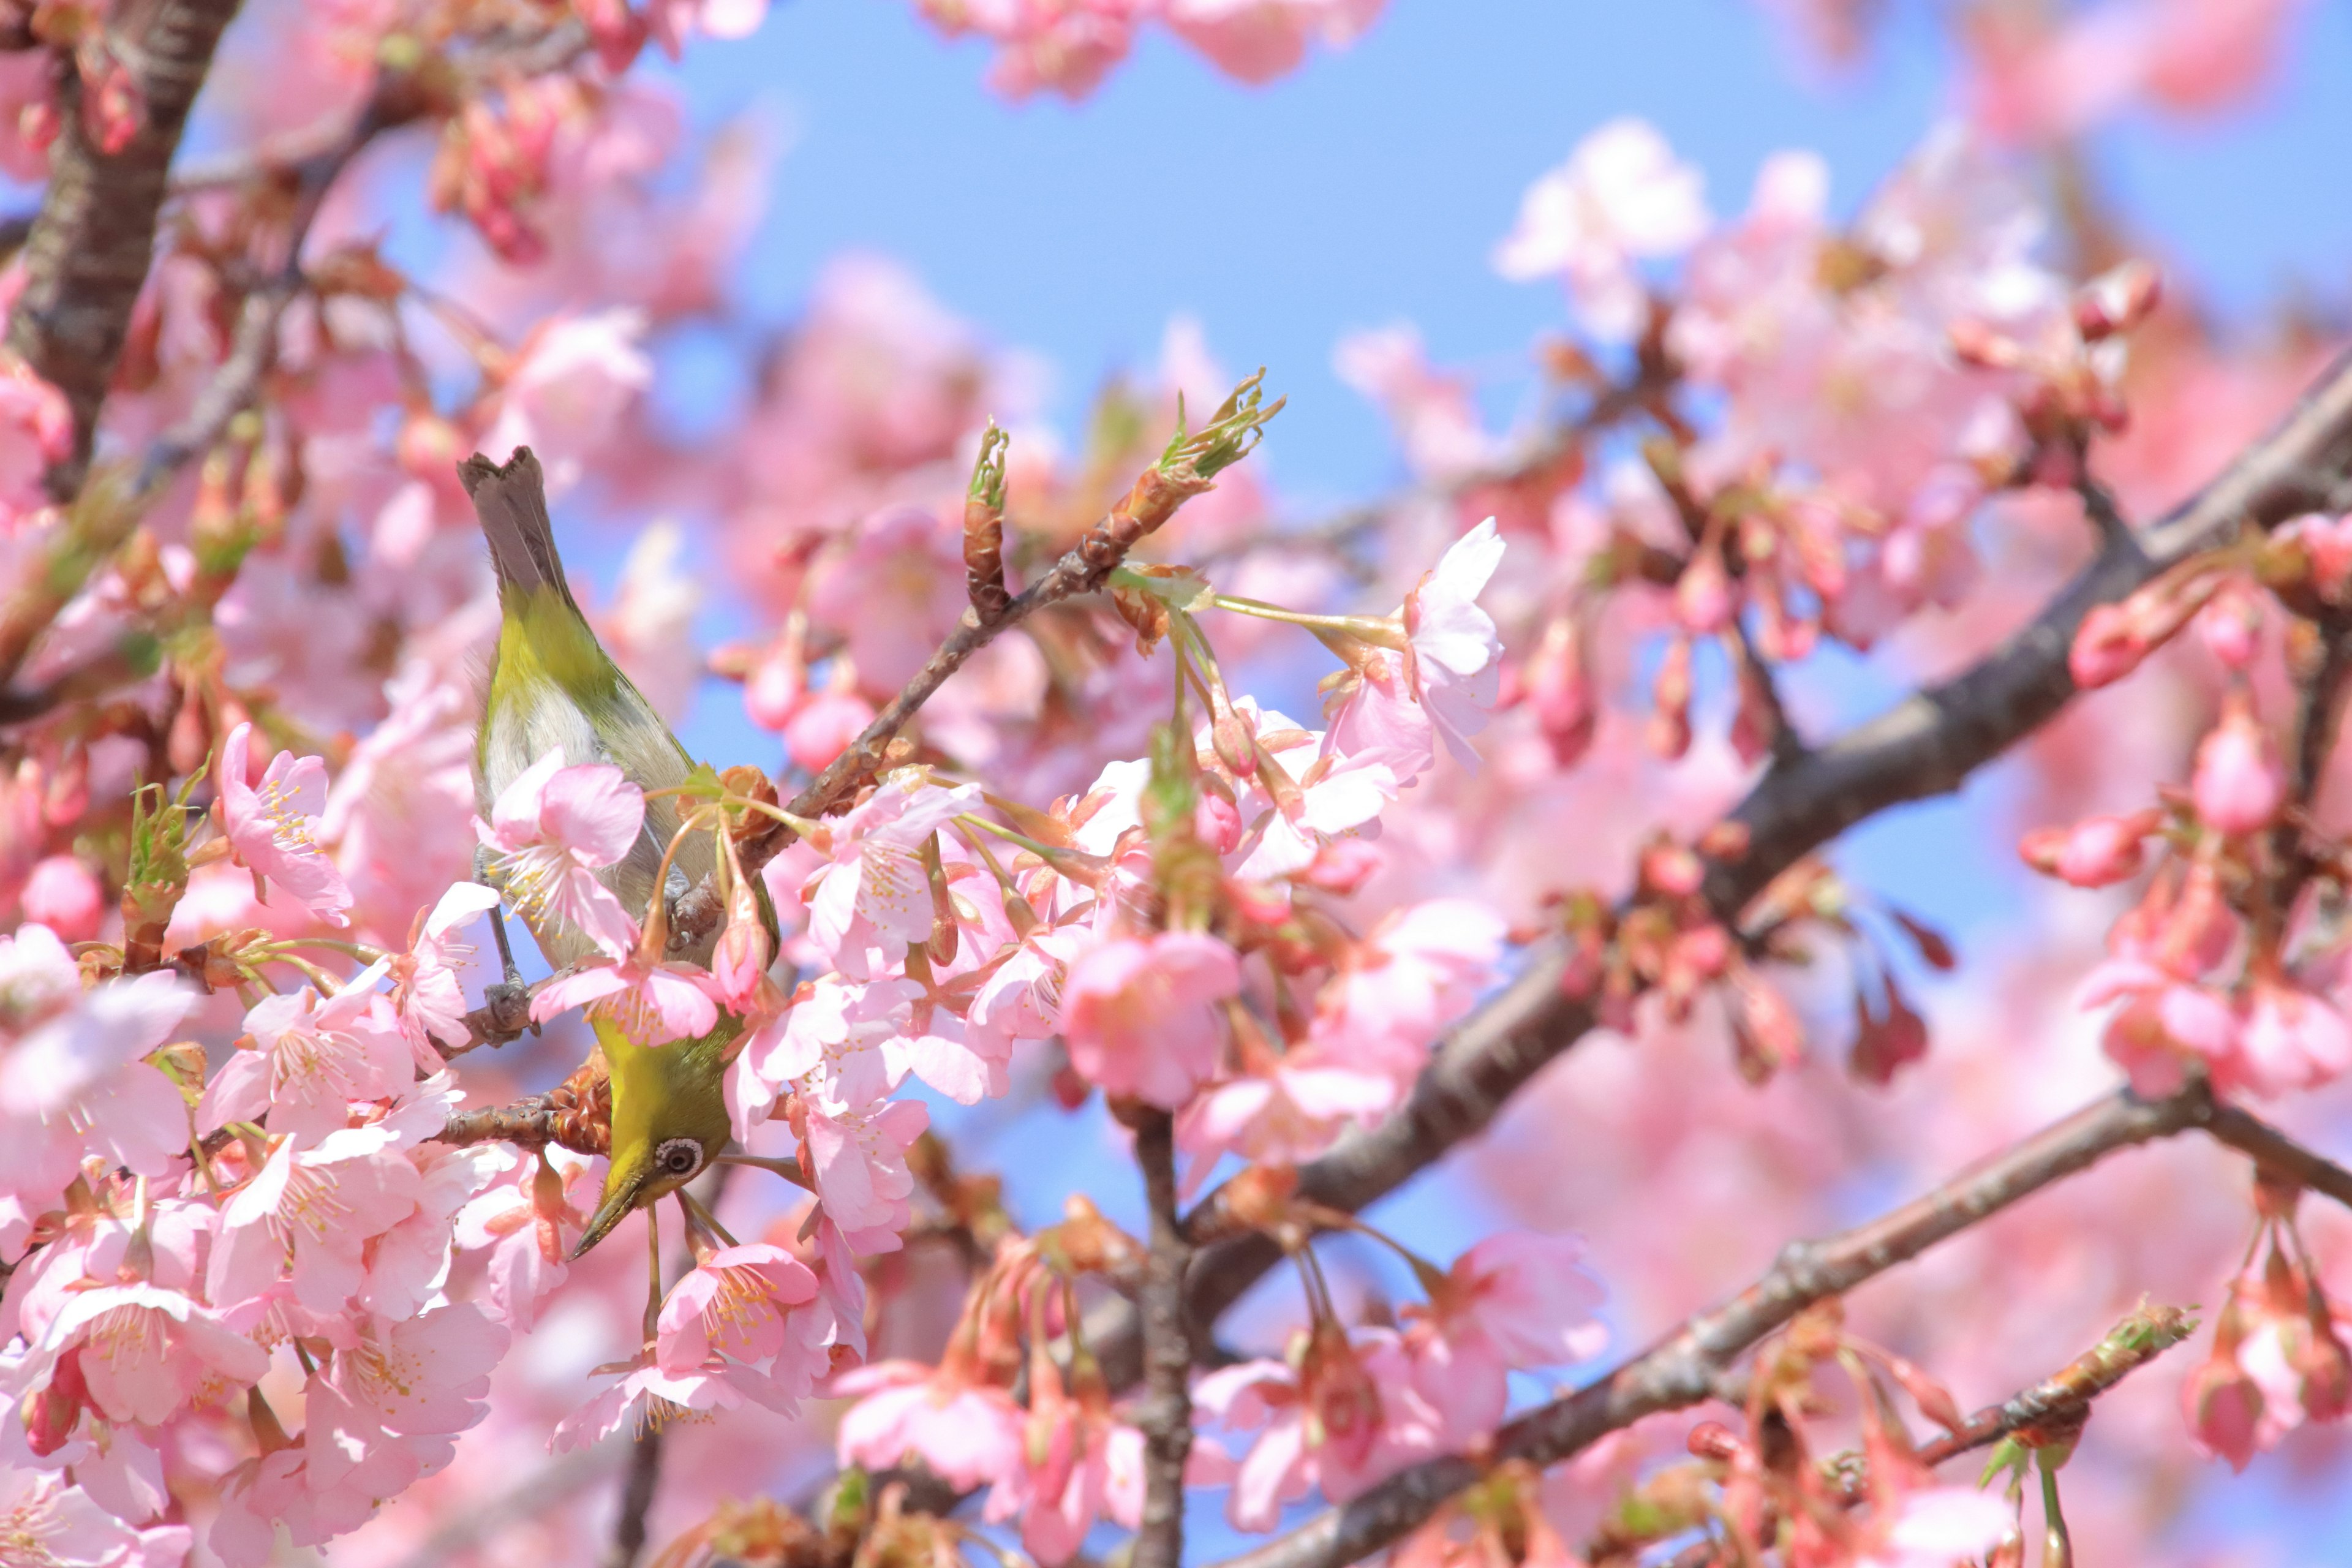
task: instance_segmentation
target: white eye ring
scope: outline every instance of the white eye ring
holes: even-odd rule
[[[705,1157],[700,1143],[693,1138],[680,1137],[666,1140],[657,1146],[654,1160],[656,1170],[664,1176],[678,1179],[689,1178],[701,1168]]]

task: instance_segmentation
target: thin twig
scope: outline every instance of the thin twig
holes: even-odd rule
[[[1111,514],[1097,521],[1056,563],[986,624],[970,605],[944,642],[850,745],[794,797],[787,809],[797,817],[820,818],[849,797],[883,767],[900,731],[934,692],[971,658],[997,637],[1047,606],[1097,591],[1142,536],[1161,525],[1186,500],[1213,488],[1213,475],[1237,458],[1215,450],[1195,451],[1217,427],[1213,424],[1181,454],[1173,452],[1148,469]],[[679,898],[672,911],[671,952],[684,951],[716,929],[725,910],[715,873]],[[1234,395],[1253,394],[1237,418],[1242,454],[1254,443],[1248,436],[1281,409],[1282,401],[1258,408],[1252,377]],[[791,833],[779,833],[743,851],[742,869],[752,875],[793,841]]]
[[[633,1568],[647,1540],[647,1518],[658,1487],[664,1440],[661,1427],[649,1424],[634,1436],[611,1542],[603,1558],[603,1568]]]
[[[2198,1128],[2332,1196],[2352,1197],[2352,1172],[2344,1171],[2234,1108],[2217,1104],[2201,1080],[2159,1100],[2144,1100],[2126,1089],[2097,1101],[1875,1221],[1820,1241],[1790,1243],[1765,1275],[1734,1300],[1697,1315],[1599,1381],[1512,1421],[1496,1433],[1488,1464],[1515,1459],[1549,1466],[1646,1416],[1712,1398],[1734,1359],[1815,1302],[1844,1292],[2059,1180],[2081,1172],[2116,1152]],[[1451,1456],[1417,1465],[1270,1544],[1231,1560],[1221,1568],[1341,1568],[1402,1537],[1485,1472],[1486,1464]]]
[[[2183,1342],[2196,1327],[2179,1309],[2168,1307],[2142,1308],[2116,1326],[2100,1343],[2053,1374],[1999,1404],[1981,1408],[1952,1430],[1919,1447],[1914,1457],[1928,1469],[2032,1428],[2053,1433],[2080,1428],[2096,1399],[2166,1351]],[[1722,1561],[1724,1542],[1711,1540],[1696,1542],[1666,1560],[1661,1568],[1709,1568]],[[1842,1471],[1842,1501],[1849,1508],[1866,1500],[1865,1470],[1856,1468]]]
[[[1144,1177],[1150,1223],[1141,1300],[1147,1396],[1136,1417],[1145,1439],[1146,1493],[1130,1560],[1131,1568],[1180,1568],[1182,1562],[1184,1478],[1192,1439],[1189,1381],[1194,1358],[1183,1283],[1192,1253],[1179,1220],[1171,1115],[1148,1107],[1132,1117],[1135,1153]]]

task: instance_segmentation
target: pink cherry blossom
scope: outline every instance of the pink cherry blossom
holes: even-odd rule
[[[67,1485],[59,1475],[13,1466],[0,1468],[0,1542],[7,1542],[12,1558],[43,1568],[112,1568],[139,1545],[139,1533],[100,1506],[79,1487]]]
[[[232,1055],[208,1086],[197,1111],[200,1127],[208,1131],[232,1122],[267,1120],[272,1133],[295,1135],[312,1144],[348,1123],[350,1102],[393,1100],[413,1081],[414,1054],[390,1001],[375,989],[389,965],[380,961],[324,1001],[308,985],[296,993],[266,997],[247,1013],[245,1025],[253,1047]]]
[[[1526,193],[1516,226],[1495,252],[1495,267],[1504,276],[1519,281],[1554,275],[1563,279],[1588,329],[1606,339],[1631,340],[1643,324],[1644,292],[1634,262],[1676,255],[1701,238],[1709,224],[1698,171],[1677,160],[1662,136],[1645,121],[1622,117],[1590,132],[1562,165],[1540,177]]]
[[[1493,619],[1475,603],[1502,560],[1506,549],[1490,517],[1454,542],[1407,597],[1402,614],[1410,647],[1407,666],[1415,697],[1457,761],[1475,767],[1477,758],[1468,738],[1484,728],[1498,696],[1502,649]]]
[[[1286,1362],[1259,1361],[1239,1363],[1202,1376],[1194,1386],[1194,1407],[1228,1430],[1257,1432],[1233,1475],[1227,1516],[1237,1529],[1263,1531],[1275,1525],[1281,1507],[1318,1486],[1335,1503],[1353,1498],[1405,1466],[1439,1451],[1445,1436],[1445,1418],[1413,1388],[1412,1363],[1397,1334],[1374,1328],[1343,1338],[1335,1328],[1312,1338]]]
[[[822,770],[845,751],[872,722],[877,711],[873,703],[851,691],[828,690],[815,694],[798,706],[782,726],[787,752],[794,763],[814,773]]]
[[[340,870],[320,849],[316,835],[326,799],[325,763],[318,757],[295,758],[291,752],[280,751],[268,766],[257,786],[249,783],[248,756],[252,727],[248,722],[234,728],[223,742],[217,773],[221,826],[237,858],[257,875],[280,887],[333,924],[345,925],[352,896]]]
[[[442,1305],[403,1321],[371,1322],[352,1344],[338,1350],[332,1374],[333,1386],[352,1407],[367,1413],[389,1431],[411,1437],[450,1436],[466,1430],[482,1419],[490,1388],[490,1373],[508,1349],[509,1331],[473,1303]]]
[[[799,1085],[826,1106],[856,1110],[876,1104],[896,1088],[905,1069],[886,1058],[885,1046],[908,1026],[919,987],[905,980],[878,980],[860,985],[826,974],[797,990],[787,1013],[756,1031],[741,1050],[731,1074],[745,1111],[761,1111],[785,1086]],[[740,1136],[751,1123],[739,1123]]]
[[[2254,1092],[2271,1096],[2318,1087],[2352,1070],[2352,1026],[2332,1003],[2293,986],[2266,980],[2256,982],[2243,1005],[2243,1020],[2237,1037],[2239,1073]]]
[[[156,973],[79,991],[71,957],[46,927],[28,924],[0,939],[0,1012],[24,1030],[0,1049],[0,1194],[12,1194],[35,1213],[45,1211],[72,1178],[87,1148],[139,1174],[164,1175],[186,1146],[186,1108],[171,1079],[142,1058],[163,1044],[195,1000],[173,974]]]
[[[1325,748],[1333,754],[1380,762],[1390,768],[1400,786],[1412,784],[1433,761],[1434,730],[1430,711],[1419,701],[1405,656],[1391,649],[1372,648],[1334,687],[1327,702]]]
[[[1385,0],[1168,0],[1165,15],[1170,28],[1232,76],[1247,82],[1265,82],[1298,67],[1311,39],[1337,47],[1350,44],[1378,17]]]
[[[902,960],[909,944],[926,940],[933,926],[933,909],[920,855],[922,845],[956,815],[978,809],[982,802],[974,786],[940,787],[919,770],[902,770],[885,780],[873,795],[832,827],[832,862],[816,874],[807,893],[811,937],[849,979],[866,979]]]
[[[105,910],[102,891],[86,866],[74,856],[58,855],[46,858],[35,865],[18,898],[24,919],[47,926],[68,942],[89,941],[97,936]]]
[[[1313,1029],[1338,1060],[1380,1068],[1404,1080],[1418,1071],[1429,1045],[1442,1030],[1466,1013],[1481,991],[1495,980],[1506,937],[1504,922],[1491,909],[1469,900],[1443,898],[1393,911],[1374,929],[1322,993]]]
[[[662,1306],[656,1353],[658,1363],[673,1371],[691,1370],[718,1354],[750,1366],[764,1363],[787,1412],[829,1368],[826,1344],[833,1326],[831,1310],[817,1300],[816,1275],[790,1253],[767,1243],[718,1248],[672,1287]]]
[[[453,1240],[461,1250],[488,1250],[488,1308],[518,1334],[530,1331],[541,1304],[567,1279],[569,1258],[596,1205],[596,1177],[586,1158],[554,1146],[533,1153],[491,1152],[507,1164],[484,1189],[471,1197],[455,1218]]]
[[[595,874],[618,863],[640,839],[644,815],[643,792],[615,766],[599,763],[566,767],[562,751],[551,751],[513,779],[493,805],[489,822],[476,822],[477,836],[490,853],[490,876],[525,918],[577,931],[607,953],[619,958],[635,943],[635,921]]]
[[[927,509],[902,507],[890,510],[856,531],[840,559],[819,567],[811,588],[808,609],[814,622],[840,629],[862,685],[887,693],[905,684],[954,624],[966,602],[959,515],[952,522]]]
[[[1327,1152],[1349,1126],[1370,1126],[1397,1104],[1401,1093],[1394,1076],[1333,1061],[1311,1047],[1286,1055],[1263,1071],[1229,1078],[1192,1099],[1179,1116],[1178,1142],[1192,1162],[1185,1175],[1188,1192],[1205,1179],[1223,1152],[1272,1165],[1296,1165]]]
[[[280,1275],[290,1279],[296,1300],[310,1311],[337,1312],[366,1280],[365,1244],[389,1230],[415,1209],[422,1184],[416,1169],[380,1127],[331,1131],[312,1149],[299,1149],[296,1138],[282,1139],[260,1171],[222,1209],[221,1234],[211,1257],[205,1294],[226,1311],[259,1298]]]
[[[1217,1070],[1225,1029],[1214,1005],[1238,993],[1239,965],[1231,948],[1206,934],[1164,931],[1147,939],[1119,938],[1088,949],[1073,961],[1062,988],[1062,1025],[1073,1067],[1108,1093],[1131,1096],[1173,1110]]]
[[[192,1404],[212,1404],[260,1377],[268,1365],[268,1355],[248,1338],[225,1326],[217,1315],[182,1291],[147,1284],[100,1286],[74,1296],[47,1326],[33,1366],[42,1374],[63,1356],[71,1353],[91,1405],[109,1420],[157,1427]]]
[[[898,1464],[908,1455],[917,1456],[950,1484],[965,1489],[1004,1481],[1017,1471],[1023,1442],[1023,1415],[1007,1390],[973,1382],[946,1367],[936,1369],[916,1363],[894,1359],[838,1374],[830,1384],[832,1393],[857,1399],[835,1429],[840,1459],[880,1468]]]
[[[420,920],[408,952],[391,958],[388,968],[394,983],[394,1008],[419,1071],[438,1071],[442,1059],[436,1043],[459,1048],[472,1040],[464,1020],[467,1010],[460,971],[477,955],[474,946],[455,940],[461,928],[499,904],[499,893],[480,883],[455,882]]]
[[[530,445],[542,462],[551,493],[572,486],[653,377],[653,365],[640,345],[647,324],[642,310],[616,308],[583,315],[555,318],[542,323],[522,345],[507,376],[497,421],[481,437],[481,450],[502,455]]]
[[[807,1148],[820,1201],[856,1250],[867,1254],[898,1249],[898,1235],[908,1223],[914,1180],[906,1164],[906,1151],[929,1125],[929,1110],[918,1101],[896,1100],[866,1110],[810,1110],[807,1114]]]
[[[634,1431],[660,1427],[686,1416],[735,1409],[751,1403],[788,1414],[791,1405],[763,1373],[739,1364],[716,1361],[679,1373],[664,1370],[648,1350],[631,1362],[597,1369],[593,1374],[614,1379],[555,1426],[550,1447],[557,1454],[596,1442],[626,1426]]]
[[[591,1007],[636,1044],[653,1046],[700,1037],[714,1028],[718,1016],[719,984],[700,966],[667,961],[648,962],[639,943],[615,962],[572,971],[541,986],[532,994],[530,1015],[534,1021],[546,1021],[573,1007]]]

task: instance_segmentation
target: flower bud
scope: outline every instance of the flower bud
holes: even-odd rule
[[[2231,701],[2219,725],[2200,742],[2190,789],[2199,817],[2219,832],[2232,836],[2254,833],[2269,826],[2285,804],[2286,775],[2267,731],[2255,720],[2247,702]]]
[[[2099,816],[2086,819],[2071,826],[2038,829],[2026,835],[2021,844],[2021,856],[2033,868],[2083,889],[2106,886],[2136,875],[2144,863],[2143,838],[2158,826],[2153,812],[2124,816]]]

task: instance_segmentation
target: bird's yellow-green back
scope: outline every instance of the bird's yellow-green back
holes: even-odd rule
[[[551,751],[561,749],[567,763],[610,763],[648,793],[682,784],[694,763],[657,714],[602,647],[569,591],[553,536],[540,466],[527,447],[501,466],[478,455],[458,467],[482,523],[499,581],[502,616],[476,751],[476,794],[485,816],[505,785]],[[588,1250],[624,1217],[684,1184],[723,1149],[730,1134],[722,1088],[726,1055],[742,1026],[724,1012],[713,1030],[698,1039],[649,1046],[634,1041],[608,1008],[589,1015],[611,1079],[611,1156],[600,1206],[575,1254]],[[648,799],[643,830],[625,858],[598,876],[641,923],[651,908],[662,860],[681,819],[676,796]],[[712,872],[719,858],[712,833],[697,831],[677,847],[664,892],[675,900]],[[531,931],[551,964],[562,967],[593,958],[597,949],[585,936],[542,914],[532,920]],[[708,965],[717,939],[712,932],[674,956]]]
[[[504,466],[477,455],[458,467],[484,528],[499,582],[502,616],[477,746],[475,773],[478,808],[487,815],[499,790],[551,750],[561,749],[567,763],[610,763],[648,792],[684,782],[693,763],[649,703],[605,653],[571,595],[553,537],[540,465],[528,447],[520,447]],[[634,917],[646,918],[662,856],[680,820],[674,796],[648,800],[644,832],[625,859],[599,875]],[[712,870],[717,852],[709,835],[697,834],[681,846],[672,863],[667,891],[675,900]],[[551,964],[565,966],[591,956],[593,946],[577,932],[533,924],[533,934]],[[707,963],[714,938],[707,937],[679,956]]]

